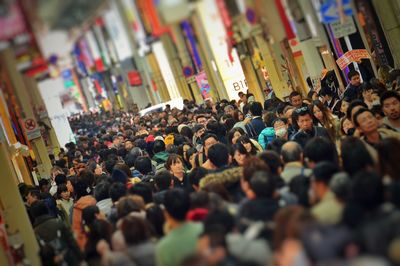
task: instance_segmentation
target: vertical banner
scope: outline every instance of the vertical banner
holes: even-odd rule
[[[208,41],[214,57],[218,71],[221,77],[230,100],[239,98],[238,93],[241,91],[246,93],[247,89],[247,83],[240,61],[238,54],[235,48],[230,49],[230,48],[227,42],[227,33],[217,5],[215,0],[202,0],[197,3],[197,7],[206,35]]]
[[[204,71],[195,76],[195,78],[198,86],[200,90],[202,96],[204,100],[211,98],[210,91],[210,86],[208,82],[208,79],[205,72]]]

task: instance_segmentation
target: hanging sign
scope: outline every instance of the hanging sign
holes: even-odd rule
[[[38,138],[42,137],[41,136],[40,128],[38,127],[37,123],[34,118],[29,118],[31,117],[23,119],[22,120],[22,125],[26,134],[26,136],[28,140],[32,140]]]

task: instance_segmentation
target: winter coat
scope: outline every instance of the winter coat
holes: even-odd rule
[[[264,150],[265,150],[269,142],[270,142],[275,139],[275,132],[273,127],[268,127],[261,131],[261,132],[258,138],[258,142]]]
[[[202,189],[209,184],[214,183],[218,183],[223,185],[228,191],[234,202],[238,203],[244,196],[243,192],[240,185],[240,180],[243,174],[242,171],[243,171],[242,167],[236,167],[232,168],[228,168],[218,172],[210,173],[200,180],[199,186]]]
[[[90,195],[89,195],[82,197],[74,204],[72,216],[72,228],[74,232],[77,242],[81,250],[84,250],[85,245],[87,240],[82,223],[82,213],[83,209],[89,206],[97,205],[96,204],[96,199]]]

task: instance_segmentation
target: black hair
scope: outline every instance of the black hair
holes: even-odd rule
[[[125,242],[129,245],[135,245],[146,242],[146,241],[150,239],[151,235],[149,227],[147,223],[148,222],[143,219],[138,217],[128,215],[122,219],[121,228],[122,235],[124,236]]]
[[[271,150],[277,152],[279,155],[281,152],[282,146],[288,141],[282,138],[276,138],[267,144],[266,150]]]
[[[113,160],[107,160],[105,163],[105,168],[108,173],[111,174],[115,165],[117,162],[118,161],[111,159]]]
[[[216,143],[209,148],[208,153],[208,159],[218,168],[222,167],[227,165],[229,161],[229,152],[227,146],[221,143]]]
[[[67,177],[63,174],[58,174],[55,178],[54,180],[56,184],[57,185],[66,184],[67,182]]]
[[[348,79],[351,80],[352,78],[353,77],[358,75],[359,77],[360,75],[360,73],[358,71],[354,70],[350,70],[348,74],[347,75]]]
[[[64,192],[68,191],[68,189],[66,185],[67,184],[59,184],[61,185],[57,185],[57,198],[61,198],[61,193]]]
[[[109,191],[109,195],[113,203],[114,202],[115,202],[119,200],[119,199],[127,194],[127,189],[125,185],[121,183],[117,182],[111,185]]]
[[[335,163],[333,164],[338,164],[338,157],[336,148],[334,143],[327,139],[322,137],[315,137],[308,141],[304,149],[304,157],[315,163],[317,163],[323,161],[329,161]]]
[[[256,171],[252,176],[249,182],[250,187],[251,189],[255,194],[257,198],[272,198],[273,194],[275,191],[275,184],[274,179],[271,174],[271,173],[264,171]]]
[[[109,198],[109,192],[111,184],[109,182],[103,181],[96,185],[94,189],[94,196],[97,202],[98,202],[105,199]]]
[[[236,132],[238,132],[242,135],[245,135],[246,134],[244,130],[242,128],[238,127],[236,127],[232,128],[228,133],[227,136],[228,144],[230,145],[234,144],[232,142],[233,137]]]
[[[262,112],[263,108],[261,103],[259,102],[252,102],[249,107],[249,109],[252,115],[255,116],[261,116],[262,114]]]
[[[149,184],[142,182],[136,184],[129,189],[129,194],[132,195],[137,195],[142,197],[146,205],[147,204],[153,202],[152,188]]]
[[[215,134],[211,133],[205,133],[203,137],[202,138],[202,143],[204,144],[207,139],[212,137],[213,138],[217,141],[218,141],[218,138]]]
[[[223,233],[226,234],[233,231],[233,230],[235,226],[235,222],[234,217],[230,214],[228,210],[222,209],[216,209],[209,212],[204,221],[204,231],[210,231],[211,228],[215,228],[217,226],[221,228]]]
[[[49,210],[46,203],[42,200],[38,200],[33,203],[32,204],[30,207],[30,213],[32,216],[35,221],[38,217],[49,214]]]
[[[192,186],[199,186],[200,180],[207,175],[208,171],[208,170],[202,167],[198,167],[193,169],[192,170],[189,174],[188,178]]]
[[[266,150],[268,151],[263,151],[258,157],[264,161],[269,167],[272,174],[277,175],[279,174],[279,168],[283,167],[282,161],[278,153],[274,151],[270,150]]]
[[[190,208],[190,199],[189,195],[185,190],[179,189],[171,189],[166,192],[164,199],[164,205],[166,210],[171,217],[179,221],[184,221],[186,217],[186,215]]]
[[[351,121],[353,121],[351,115],[353,109],[358,106],[361,106],[368,109],[368,107],[364,101],[358,99],[353,101],[349,104],[346,114],[346,117]]]
[[[351,200],[357,203],[362,206],[365,210],[370,211],[374,210],[383,203],[384,197],[384,189],[381,177],[377,173],[370,171],[361,171],[353,176],[353,180],[351,188]]]
[[[294,194],[297,198],[299,204],[305,207],[309,207],[310,205],[309,197],[310,179],[309,177],[301,175],[299,175],[292,178],[289,183],[289,191]]]
[[[163,236],[164,234],[163,226],[165,221],[165,217],[163,211],[159,205],[153,204],[147,208],[146,209],[146,219],[149,223],[150,228],[154,236],[158,238]]]
[[[289,97],[290,101],[293,97],[300,96],[302,95],[298,92],[296,91],[295,91],[294,91],[290,93]]]
[[[324,183],[328,186],[334,174],[335,174],[339,171],[338,166],[331,162],[327,161],[322,161],[317,164],[313,170],[313,174],[315,181]]]
[[[342,160],[343,168],[350,176],[354,175],[358,171],[366,169],[369,166],[373,166],[374,164],[373,160],[364,143],[359,138],[353,137],[347,137],[341,140],[341,156]]]
[[[146,175],[152,171],[152,164],[150,158],[145,156],[141,156],[137,158],[135,162],[135,169],[141,173],[141,174]]]
[[[353,122],[356,127],[359,127],[360,125],[357,119],[360,115],[366,112],[368,112],[374,116],[374,113],[370,110],[366,108],[362,108],[358,110],[353,116]]]
[[[390,98],[396,98],[399,102],[400,100],[400,96],[398,92],[394,91],[387,91],[383,93],[380,98],[380,102],[382,106],[384,105],[384,101]]]
[[[160,170],[162,171],[158,171],[154,177],[155,184],[156,184],[159,191],[161,191],[169,189],[171,185],[171,181],[173,177],[173,176],[169,171],[165,170]]]

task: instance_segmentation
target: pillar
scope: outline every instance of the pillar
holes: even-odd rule
[[[27,89],[23,81],[22,75],[17,71],[17,68],[13,50],[10,47],[0,52],[0,59],[4,65],[5,69],[8,74],[13,85],[14,91],[19,103],[20,107],[22,111],[22,118],[34,118],[35,116],[34,112],[27,94]],[[52,167],[48,152],[43,140],[41,137],[30,141],[38,165],[37,166],[39,173],[41,177],[50,178],[50,171]]]
[[[36,239],[24,205],[15,182],[16,178],[14,169],[11,161],[11,157],[8,151],[8,144],[5,137],[5,133],[0,127],[0,168],[2,172],[2,177],[0,180],[0,203],[1,201],[0,209],[2,210],[1,214],[5,220],[9,241],[14,242],[13,244],[23,244],[25,255],[30,264],[28,265],[41,265],[40,260],[38,255],[39,251],[38,243]],[[0,262],[5,259],[4,258],[0,258]]]

